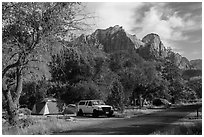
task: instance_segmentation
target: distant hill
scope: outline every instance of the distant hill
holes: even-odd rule
[[[197,60],[192,60],[190,61],[191,67],[199,70],[202,70],[202,60],[200,59],[195,59]]]
[[[184,79],[188,80],[192,78],[197,78],[195,77],[199,78],[197,77],[202,77],[202,70],[197,69],[199,70],[195,69],[191,69],[183,71],[183,74],[182,75]]]

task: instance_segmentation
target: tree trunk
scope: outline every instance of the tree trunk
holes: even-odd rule
[[[18,107],[19,103],[19,99],[21,95],[23,83],[22,75],[21,71],[19,67],[17,67],[17,72],[16,70],[17,75],[17,79],[16,84],[17,82],[16,88],[16,92],[15,90],[16,95],[14,99],[14,102]]]
[[[142,95],[140,93],[138,97],[139,97],[139,107],[141,110],[142,106]]]
[[[7,84],[8,83],[4,83],[5,81],[3,83],[3,93],[7,102],[7,107],[6,107],[8,114],[9,119],[9,123],[13,126],[17,125],[18,119],[18,112],[17,112],[18,110],[19,100],[22,90],[22,83],[23,85],[22,74],[20,68],[17,68],[16,71],[17,76],[16,79],[16,83],[17,83],[15,91],[15,95],[13,97],[11,93],[10,88]]]
[[[6,110],[7,109],[9,123],[13,126],[17,125],[18,118],[17,111],[17,106],[14,102],[12,98],[12,96],[10,90],[7,89],[3,91],[7,104]]]

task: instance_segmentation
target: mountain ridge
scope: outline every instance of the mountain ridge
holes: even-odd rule
[[[181,69],[185,70],[195,68],[186,57],[184,57],[178,53],[176,53],[172,51],[167,49],[164,45],[158,34],[152,33],[148,34],[141,39],[143,40],[137,39],[136,35],[132,35],[126,32],[122,27],[123,26],[115,25],[114,27],[110,27],[106,29],[97,29],[96,31],[89,35],[87,35],[86,40],[89,41],[95,41],[99,42],[102,46],[100,47],[103,51],[107,53],[111,53],[116,52],[122,50],[126,50],[130,52],[135,51],[142,57],[146,60],[152,60],[167,59],[169,60]]]

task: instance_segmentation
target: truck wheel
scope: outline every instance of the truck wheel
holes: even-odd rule
[[[83,111],[80,109],[77,114],[77,116],[83,116]]]
[[[112,117],[113,115],[112,114],[108,114],[107,117]]]
[[[97,110],[93,110],[93,117],[95,117],[95,118],[99,116],[98,111]]]
[[[113,112],[108,112],[110,113],[106,116],[108,117],[112,117],[113,116]]]

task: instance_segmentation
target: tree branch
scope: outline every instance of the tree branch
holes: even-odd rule
[[[2,79],[6,73],[9,69],[17,67],[19,64],[19,60],[13,64],[9,65],[5,68],[3,69],[2,74]]]

